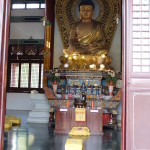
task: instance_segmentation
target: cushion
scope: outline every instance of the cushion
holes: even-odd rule
[[[74,136],[89,136],[90,134],[89,129],[86,127],[73,127],[71,131],[70,130],[69,135]]]
[[[6,130],[11,128],[12,127],[12,123],[10,122],[8,122],[10,121],[5,119],[4,128]]]
[[[81,139],[67,139],[65,145],[65,150],[82,150],[83,148],[83,140]]]
[[[5,119],[12,123],[13,124],[20,124],[21,122],[21,118],[17,118],[14,116],[5,116]]]

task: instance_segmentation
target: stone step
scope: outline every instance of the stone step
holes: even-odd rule
[[[49,118],[45,117],[47,118],[43,117],[37,117],[39,118],[33,117],[28,117],[27,122],[30,123],[48,123],[49,122]]]

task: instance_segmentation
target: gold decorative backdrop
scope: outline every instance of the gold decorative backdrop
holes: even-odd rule
[[[77,15],[77,10],[80,0],[56,0],[56,4],[55,9],[56,13],[56,17],[60,32],[63,43],[65,49],[68,48],[68,41],[71,27],[75,22],[79,21],[79,19]],[[119,17],[121,12],[121,6],[120,1],[122,0],[93,0],[95,4],[98,4],[100,9],[99,11],[99,15],[97,16],[95,20],[100,21],[102,24],[103,25],[106,36],[107,47],[105,48],[109,49],[112,42],[112,39],[115,32],[117,26],[116,21],[116,17]]]

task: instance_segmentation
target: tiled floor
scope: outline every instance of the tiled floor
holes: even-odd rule
[[[21,117],[22,119],[21,125],[18,127],[14,127],[10,130],[5,132],[4,139],[4,150],[65,150],[65,143],[67,138],[71,138],[67,135],[55,134],[54,136],[53,132],[53,128],[50,125],[46,124],[29,124],[26,122],[28,115],[29,111],[7,111],[8,116],[9,115],[14,115],[17,117]],[[84,140],[84,150],[120,150],[121,138],[121,134],[120,130],[114,130],[110,129],[108,130],[104,130],[104,134],[100,136],[90,136],[88,139]]]

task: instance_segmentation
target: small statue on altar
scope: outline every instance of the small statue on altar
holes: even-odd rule
[[[74,24],[71,30],[69,40],[69,47],[68,49],[70,53],[82,54],[87,55],[97,55],[107,53],[106,47],[105,34],[102,26],[100,22],[93,20],[94,10],[94,4],[92,1],[88,0],[84,0],[79,3],[80,21]]]
[[[84,99],[86,101],[87,87],[86,89],[85,81],[83,81],[83,82],[80,89],[80,93],[82,97],[81,97],[83,101]]]

